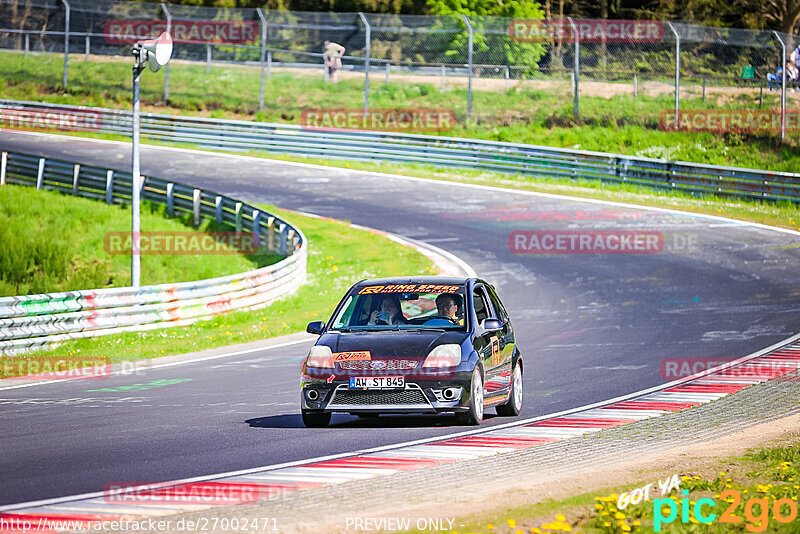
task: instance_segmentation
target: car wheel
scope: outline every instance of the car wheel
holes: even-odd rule
[[[484,389],[483,380],[480,369],[477,365],[472,374],[470,392],[469,409],[464,412],[458,412],[456,415],[456,420],[458,424],[471,426],[480,425],[483,419],[484,411]]]
[[[496,410],[498,415],[505,416],[518,416],[521,410],[523,398],[523,389],[522,370],[521,365],[517,364],[515,367],[512,377],[511,390],[508,401],[501,405],[497,406]]]
[[[331,417],[331,413],[322,412],[314,413],[310,412],[302,411],[302,419],[305,426],[312,428],[326,427],[329,425]]]

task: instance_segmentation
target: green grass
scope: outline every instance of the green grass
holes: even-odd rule
[[[673,523],[661,525],[663,533],[732,532],[761,532],[757,525],[760,514],[760,506],[751,504],[749,517],[746,503],[751,499],[765,499],[769,512],[763,532],[792,533],[800,532],[800,522],[796,519],[784,525],[773,517],[774,503],[781,499],[788,499],[799,505],[800,499],[800,443],[752,450],[743,458],[719,458],[706,473],[684,473],[681,477],[681,488],[669,494],[677,502],[678,514]],[[619,509],[617,505],[620,494],[656,482],[652,480],[641,480],[636,483],[617,488],[601,490],[596,493],[585,493],[558,500],[549,499],[530,505],[499,509],[456,519],[456,533],[484,533],[488,534],[562,532],[616,533],[654,531],[654,499],[662,497],[655,483],[649,501]],[[702,498],[714,499],[717,503],[715,509],[716,517],[710,525],[699,524],[694,517],[693,510],[695,502]],[[742,520],[737,524],[719,522],[720,515],[734,502],[729,500],[726,491],[739,491],[740,501],[731,511]],[[689,519],[685,525],[681,520],[682,495],[680,491],[688,489]],[[783,517],[790,517],[791,507],[783,502],[780,508]],[[706,515],[711,511],[706,503],[702,511]],[[668,516],[668,508],[664,506],[664,517]]]
[[[112,287],[130,286],[130,255],[110,254],[104,247],[104,238],[108,232],[130,233],[131,208],[123,205],[113,206],[97,201],[46,190],[38,191],[31,187],[6,185],[0,188],[0,242],[4,251],[0,255],[0,295],[5,296]],[[281,258],[273,255],[247,256],[238,255],[143,255],[141,259],[141,281],[143,285],[197,280],[238,273],[273,263]],[[168,219],[163,207],[143,202],[141,216],[142,231],[172,232],[203,231],[232,231],[228,226],[206,221],[197,229],[192,227],[188,219]]]
[[[466,121],[466,89],[457,88],[441,93],[434,78],[428,83],[404,82],[402,76],[385,85],[381,76],[374,76],[370,96],[370,108],[445,108],[454,110],[460,120],[455,130],[433,132],[447,135],[526,143],[782,171],[795,171],[800,165],[797,133],[789,134],[787,145],[780,145],[777,134],[757,135],[668,132],[658,129],[661,111],[674,109],[673,95],[641,96],[620,95],[609,98],[581,95],[580,120],[574,121],[568,85],[560,84],[546,90],[512,84],[511,91],[473,90],[473,118]],[[164,74],[149,72],[142,76],[142,108],[172,114],[189,114],[273,122],[300,123],[302,110],[310,108],[361,108],[363,104],[363,83],[361,79],[344,79],[338,85],[324,84],[318,72],[287,73],[277,70],[267,83],[265,109],[258,112],[259,68],[240,65],[214,65],[210,73],[205,73],[205,65],[176,62],[171,65],[169,102],[163,103]],[[37,54],[26,59],[20,53],[2,52],[0,56],[0,97],[128,109],[131,103],[130,61],[111,58],[87,62],[75,59],[70,64],[70,82],[67,91],[62,86],[63,57],[57,55]],[[708,98],[706,104],[697,96],[683,96],[682,109],[721,108],[758,108],[757,90],[746,94]],[[765,93],[764,109],[776,109],[779,105],[777,93]],[[790,93],[788,109],[797,107]]]
[[[67,342],[55,349],[36,352],[25,356],[46,360],[54,358],[79,358],[83,360],[107,359],[111,362],[133,361],[254,341],[305,330],[307,323],[316,320],[327,320],[346,290],[356,281],[365,278],[412,274],[436,274],[435,268],[427,258],[415,250],[398,244],[385,237],[366,231],[353,229],[345,222],[308,217],[278,209],[271,206],[264,207],[302,229],[309,241],[308,282],[294,294],[260,310],[232,312],[185,327],[143,332],[128,333]]]

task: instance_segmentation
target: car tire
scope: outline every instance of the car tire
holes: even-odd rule
[[[484,411],[484,389],[483,378],[481,372],[480,367],[476,366],[472,374],[471,380],[469,406],[467,411],[456,413],[456,421],[459,425],[472,426],[480,425],[483,419]]]
[[[507,402],[496,407],[497,414],[501,416],[518,416],[521,410],[523,399],[523,382],[522,377],[523,373],[522,366],[517,363],[512,374],[511,391]]]
[[[314,413],[312,412],[302,411],[302,419],[305,426],[311,428],[317,428],[326,427],[329,425],[331,417],[331,413],[327,412],[320,412]]]

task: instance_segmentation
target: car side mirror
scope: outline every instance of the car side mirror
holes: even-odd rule
[[[321,321],[315,321],[311,322],[307,325],[306,332],[319,335],[321,334],[325,326],[325,322]]]
[[[484,320],[481,326],[484,330],[490,332],[495,331],[502,330],[503,326],[500,320],[491,317]]]

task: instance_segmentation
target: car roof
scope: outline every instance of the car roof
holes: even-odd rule
[[[367,279],[359,281],[354,285],[387,285],[391,284],[402,285],[407,285],[412,284],[419,285],[423,284],[450,285],[464,285],[471,280],[476,280],[475,278],[455,277],[431,276],[403,276],[399,277],[392,277],[373,279]]]

